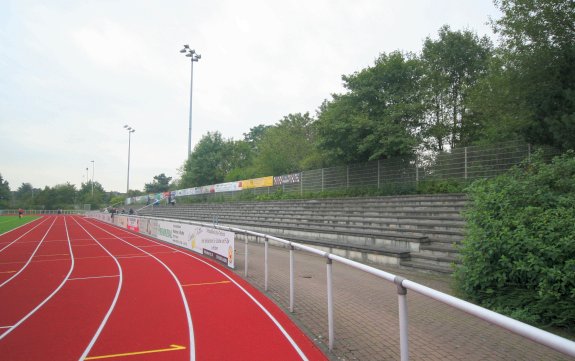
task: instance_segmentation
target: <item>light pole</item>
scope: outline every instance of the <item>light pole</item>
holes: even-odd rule
[[[190,57],[191,63],[191,71],[190,94],[190,98],[189,121],[189,127],[188,150],[188,158],[191,153],[191,146],[192,124],[192,104],[193,82],[193,66],[194,62],[198,62],[199,59],[201,59],[201,55],[197,53],[194,49],[189,49],[189,45],[185,44],[183,49],[179,52],[185,54],[186,57]]]
[[[89,172],[89,168],[87,166],[86,169],[86,185],[88,184],[89,180],[89,174],[88,176]]]
[[[128,156],[128,162],[127,181],[127,187],[126,196],[128,196],[129,189],[129,185],[130,167],[130,156],[131,138],[131,134],[136,130],[131,127],[127,125],[124,125],[124,128],[128,131],[129,137]]]
[[[92,202],[94,198],[94,171],[95,163],[93,159],[92,162],[91,160],[93,166],[92,179]]]

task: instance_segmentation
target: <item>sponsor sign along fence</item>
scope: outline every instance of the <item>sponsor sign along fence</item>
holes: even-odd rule
[[[93,213],[89,214],[89,216],[121,227],[129,230],[151,236],[165,242],[202,254],[215,260],[231,268],[235,267],[235,233],[206,227],[182,223],[123,215],[116,215],[113,217],[107,213]]]

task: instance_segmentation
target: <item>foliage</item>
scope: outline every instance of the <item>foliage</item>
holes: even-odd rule
[[[278,175],[291,173],[302,170],[303,165],[308,157],[314,153],[315,134],[313,125],[314,119],[310,117],[309,113],[301,114],[300,113],[287,115],[275,126],[266,129],[258,143],[258,154],[254,160],[254,164],[260,176]]]
[[[465,215],[467,222],[467,235],[461,248],[462,264],[454,271],[459,289],[473,301],[502,312],[522,318],[526,321],[546,325],[573,328],[575,324],[575,207],[575,153],[571,151],[554,159],[551,164],[546,164],[538,158],[494,179],[477,181],[469,187],[471,206]]]
[[[575,58],[575,3],[571,0],[497,0],[496,4],[504,15],[493,23],[494,30],[501,35],[502,46],[496,63],[488,83],[483,85],[475,107],[475,112],[484,114],[484,136],[501,135],[502,125],[511,120],[512,125],[502,129],[518,134],[525,140],[534,144],[551,145],[563,150],[575,148]]]
[[[417,193],[422,194],[450,193],[462,193],[468,185],[467,183],[459,180],[439,179],[441,180],[427,180],[418,182],[417,187]]]
[[[148,193],[159,193],[168,191],[170,187],[170,182],[172,179],[172,177],[168,177],[163,173],[160,174],[155,176],[154,175],[152,183],[146,183],[145,186],[145,192]]]
[[[8,208],[8,207],[10,203],[11,195],[10,191],[9,182],[4,180],[1,174],[0,175],[0,207]]]
[[[360,162],[410,154],[420,141],[417,130],[421,125],[423,110],[420,90],[418,86],[423,75],[421,63],[414,55],[397,51],[389,54],[382,53],[373,66],[343,78],[345,87],[350,91],[343,95],[334,95],[331,102],[324,102],[318,116],[318,126],[319,146],[333,163],[343,163]]]
[[[69,183],[60,184],[50,188],[46,186],[38,195],[35,200],[35,204],[39,205],[38,208],[43,209],[73,209],[76,202],[76,186]]]
[[[425,90],[425,100],[428,126],[425,131],[427,137],[434,141],[430,144],[433,149],[442,151],[447,143],[451,148],[469,145],[477,126],[469,115],[467,101],[470,90],[474,87],[478,80],[486,74],[492,51],[492,45],[487,37],[480,38],[474,33],[468,30],[464,31],[453,31],[446,25],[439,30],[439,39],[435,40],[428,37],[424,43],[421,58],[425,67],[425,80],[422,86]]]

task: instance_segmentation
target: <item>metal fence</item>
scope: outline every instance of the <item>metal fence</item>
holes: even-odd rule
[[[529,160],[535,150],[540,149],[545,156],[549,157],[559,153],[550,147],[533,147],[529,144],[518,141],[511,141],[487,146],[474,146],[459,148],[437,153],[425,152],[408,157],[385,159],[363,163],[304,171],[299,174],[296,181],[270,187],[256,188],[246,190],[188,196],[187,199],[221,197],[225,199],[239,199],[246,193],[251,195],[272,194],[280,190],[284,193],[302,195],[309,193],[314,193],[353,189],[371,189],[389,193],[407,193],[415,191],[420,184],[425,182],[444,181],[467,182],[477,179],[497,176],[525,160]]]

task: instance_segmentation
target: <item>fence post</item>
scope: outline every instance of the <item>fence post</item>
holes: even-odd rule
[[[290,245],[290,252],[289,256],[290,256],[289,262],[290,268],[290,296],[289,294],[290,300],[290,304],[289,309],[292,314],[294,311],[294,258],[294,249],[293,245]]]
[[[467,149],[469,148],[465,147],[464,148],[464,178],[467,179],[468,177],[468,172],[467,167],[468,169]]]
[[[326,259],[327,269],[327,290],[328,312],[328,343],[329,351],[333,351],[334,339],[334,332],[333,309],[333,299],[332,276],[332,260],[329,258]]]
[[[245,261],[244,270],[244,277],[248,278],[247,277],[248,273],[248,236],[247,232],[244,233],[245,237],[245,258],[244,263]]]
[[[409,361],[408,323],[407,302],[407,290],[402,284],[404,278],[395,275],[394,282],[397,286],[398,299],[399,313],[399,320],[400,342],[400,353],[401,361]]]
[[[380,159],[378,159],[377,164],[377,187],[379,190],[380,186]]]
[[[324,168],[322,168],[321,171],[321,190],[323,193],[324,189]]]
[[[419,180],[419,176],[418,161],[418,157],[416,153],[415,158],[415,163],[416,179],[416,185],[418,184]]]
[[[301,172],[300,179],[300,196],[303,196],[303,176],[304,172]]]
[[[264,287],[265,291],[268,291],[268,242],[269,244],[268,240],[267,235],[264,239],[264,246],[265,244],[264,251],[265,251],[264,258]]]
[[[347,165],[346,168],[346,189],[350,188],[349,187],[349,165]]]

